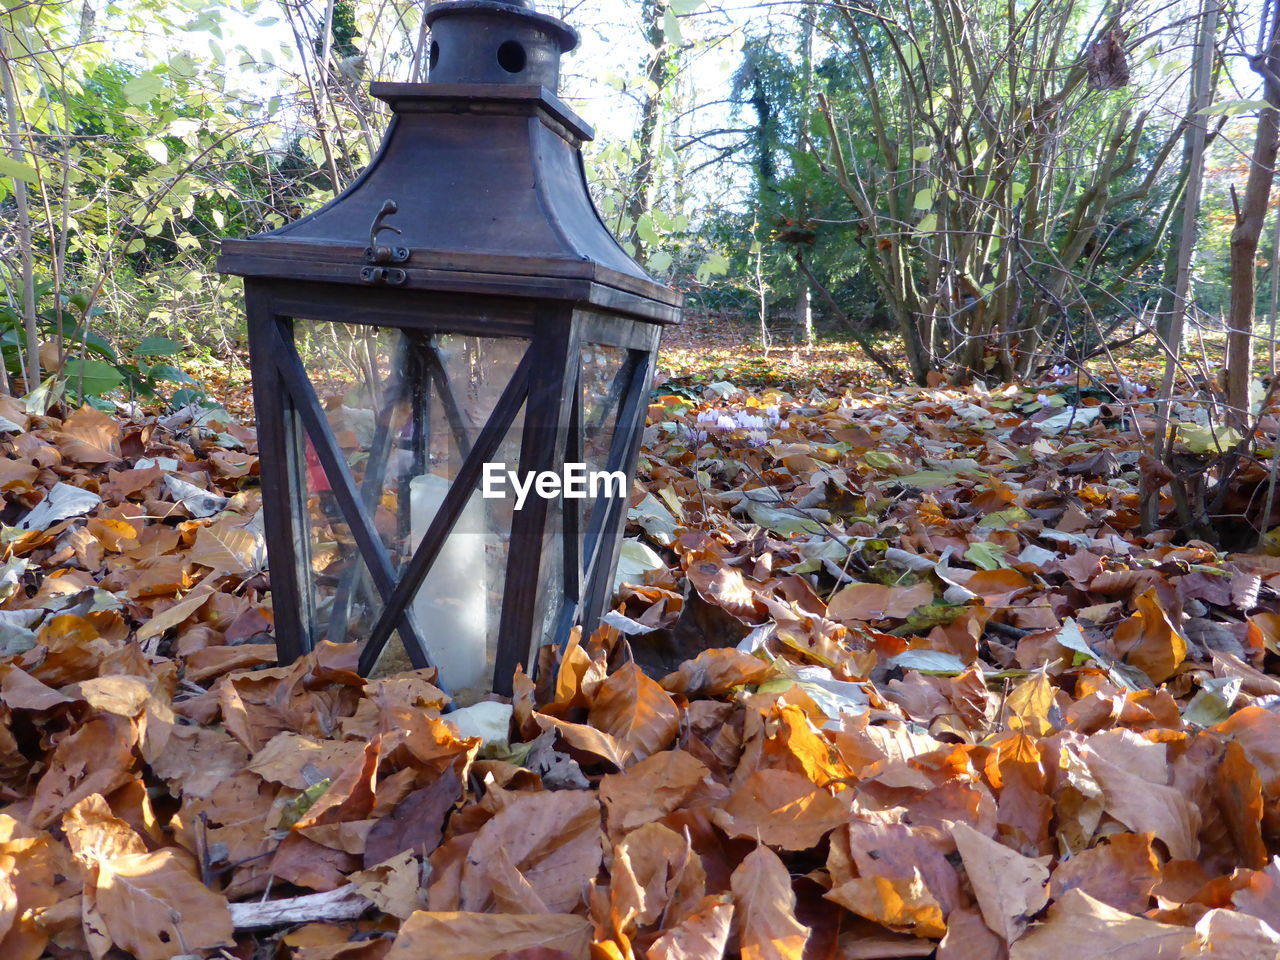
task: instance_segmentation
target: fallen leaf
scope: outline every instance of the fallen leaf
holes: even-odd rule
[[[910,587],[895,587],[871,583],[854,583],[841,589],[831,600],[826,609],[826,616],[834,620],[847,621],[873,621],[891,618],[900,619],[908,617],[916,608],[933,602],[934,594],[932,586],[925,581]]]
[[[667,929],[649,948],[647,960],[720,960],[724,955],[730,932],[735,907],[730,899],[723,897],[706,897],[697,910],[677,924]]]
[[[736,905],[742,960],[801,960],[811,930],[796,919],[795,910],[796,901],[788,871],[776,854],[764,846],[758,846],[734,871],[731,878],[731,887]]]
[[[528,882],[551,913],[570,912],[582,902],[587,884],[597,873],[603,856],[600,805],[592,792],[563,791],[519,794],[480,829],[463,866],[461,885],[463,907],[469,911],[483,911],[493,903],[493,887],[487,866],[499,851]]]
[[[641,760],[666,748],[675,737],[679,726],[680,714],[678,707],[663,688],[643,672],[633,661],[611,675],[599,686],[592,703],[588,720],[591,726],[614,737],[626,745],[631,762]]]
[[[1046,882],[1049,876],[1049,857],[1033,859],[1024,856],[998,842],[983,835],[964,822],[952,824],[952,834],[984,919],[989,928],[1011,944],[1019,938],[1030,920],[1047,902]]]
[[[712,812],[716,824],[730,836],[752,838],[762,843],[790,850],[804,850],[816,846],[825,834],[848,820],[848,808],[823,788],[818,787],[802,775],[780,769],[762,769],[754,772],[736,789],[725,804]]]
[[[1080,890],[1072,890],[1051,906],[1046,921],[1035,926],[1010,947],[1009,960],[1081,960],[1082,955],[1110,960],[1178,960],[1185,945],[1195,936],[1189,928],[1160,923],[1117,910],[1092,898]]]
[[[1119,657],[1125,664],[1131,664],[1144,672],[1157,684],[1169,679],[1187,656],[1187,642],[1171,622],[1160,604],[1157,591],[1153,588],[1135,598],[1136,613],[1118,626],[1112,641]]]
[[[441,957],[450,960],[492,960],[505,953],[538,947],[563,951],[576,960],[586,960],[591,936],[591,925],[585,918],[563,914],[516,915],[458,912],[418,912],[411,915],[400,928],[386,960],[420,960],[424,957]]]
[[[180,851],[167,849],[151,853],[125,854],[98,862],[95,886],[96,906],[106,926],[105,932],[114,943],[140,960],[172,960],[178,952],[187,953],[232,944],[232,923],[226,899],[204,886],[196,875],[193,866]]]
[[[63,454],[69,460],[83,464],[105,464],[117,462],[122,458],[120,444],[120,425],[114,418],[86,404],[76,411],[62,423],[62,427],[55,435],[55,440]]]

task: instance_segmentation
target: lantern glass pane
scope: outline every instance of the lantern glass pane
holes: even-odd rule
[[[399,576],[422,539],[524,353],[528,342],[518,338],[490,338],[296,321],[295,341],[383,548]],[[410,606],[431,662],[441,670],[440,684],[464,704],[488,690],[494,661],[513,506],[511,499],[485,499],[479,486],[469,499]],[[383,607],[351,534],[351,524],[336,506],[325,474],[312,454],[308,456],[312,533],[313,640],[364,640]],[[372,672],[375,676],[412,668],[400,638],[392,638]],[[492,460],[517,464],[523,417],[518,412]]]
[[[622,348],[594,343],[584,343],[581,347],[580,383],[582,411],[582,451],[589,477],[609,470],[610,457],[620,407],[629,378],[628,351]],[[590,518],[603,498],[601,485],[588,484],[587,496],[582,502],[582,522],[584,531],[589,529]]]

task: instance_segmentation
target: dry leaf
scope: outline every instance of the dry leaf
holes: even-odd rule
[[[792,850],[803,850],[816,846],[824,835],[848,820],[848,808],[825,789],[816,786],[804,776],[784,770],[766,769],[754,772],[736,789],[727,802],[712,813],[715,821],[729,836],[753,838],[759,842]]]
[[[463,866],[461,886],[463,909],[480,912],[492,906],[494,891],[488,867],[499,851],[531,886],[551,913],[570,912],[583,901],[587,883],[595,877],[601,863],[603,838],[599,803],[591,792],[564,791],[519,794],[480,829]]]
[[[894,587],[871,583],[855,583],[841,589],[831,600],[826,609],[826,616],[833,620],[848,621],[872,621],[891,618],[899,619],[908,617],[916,608],[934,602],[933,587],[925,581],[910,587]]]
[[[1153,588],[1135,598],[1137,612],[1118,626],[1113,639],[1113,644],[1121,660],[1140,669],[1156,683],[1161,683],[1170,678],[1187,655],[1187,642],[1171,622],[1160,604],[1157,591]]]
[[[120,435],[120,425],[115,419],[89,405],[84,405],[64,421],[61,430],[56,433],[55,439],[64,456],[71,461],[83,464],[107,464],[121,460]]]
[[[649,948],[647,960],[719,960],[723,957],[728,940],[735,907],[730,899],[723,897],[706,897],[697,910],[678,924],[667,929]]]
[[[1023,856],[1000,843],[985,836],[963,822],[952,824],[952,834],[984,919],[988,926],[1008,943],[1013,943],[1022,933],[1028,922],[1047,903],[1048,857],[1034,859]]]
[[[612,674],[599,686],[591,706],[588,722],[591,726],[612,736],[627,745],[631,762],[643,759],[664,749],[674,740],[679,726],[680,711],[666,691],[632,662]]]
[[[416,912],[400,928],[387,960],[420,960],[425,957],[439,957],[451,960],[494,960],[504,953],[539,947],[563,951],[576,960],[587,960],[592,926],[582,917],[563,914],[520,915],[455,912]]]
[[[406,851],[373,866],[351,874],[349,880],[358,892],[384,912],[401,919],[406,919],[416,911],[424,909],[423,894],[422,869],[420,861]]]
[[[201,883],[185,854],[170,848],[153,853],[123,854],[97,863],[96,907],[106,927],[105,932],[112,942],[141,960],[171,960],[178,953],[187,953],[231,944],[232,925],[226,899],[210,890]]]
[[[731,886],[736,906],[742,960],[801,960],[811,930],[799,922],[795,914],[796,901],[788,871],[778,856],[766,847],[760,846],[745,858],[732,874]]]
[[[1051,906],[1046,921],[1037,925],[1010,947],[1009,960],[1081,960],[1082,956],[1105,958],[1109,960],[1178,960],[1184,947],[1194,936],[1189,928],[1159,923],[1116,910],[1078,890],[1072,890]]]

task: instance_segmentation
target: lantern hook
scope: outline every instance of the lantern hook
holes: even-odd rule
[[[371,223],[369,235],[369,246],[365,248],[364,256],[367,263],[384,269],[363,269],[360,275],[368,282],[403,282],[403,271],[385,269],[387,265],[407,262],[410,256],[409,248],[402,246],[387,246],[378,244],[378,234],[385,230],[400,234],[401,230],[394,226],[383,222],[385,218],[397,212],[398,206],[394,200],[388,199],[383,204]],[[397,273],[402,278],[398,281],[389,278]]]

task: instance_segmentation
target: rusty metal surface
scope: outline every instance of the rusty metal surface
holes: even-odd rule
[[[429,14],[440,53],[427,83],[375,83],[370,92],[388,103],[394,115],[378,155],[350,187],[324,207],[284,227],[249,239],[223,241],[220,271],[247,276],[433,289],[437,276],[459,290],[456,274],[472,274],[482,289],[491,276],[493,294],[549,297],[608,306],[600,296],[585,302],[581,284],[556,285],[547,281],[580,280],[670,307],[680,305],[680,295],[649,277],[612,236],[591,202],[579,147],[593,132],[555,94],[559,57],[577,38],[569,28],[554,19],[499,0],[458,0],[435,7]],[[366,251],[380,246],[369,234],[371,228],[399,231],[395,250],[406,253],[387,262],[367,260]],[[515,41],[524,52],[524,67],[513,73],[497,61],[497,48]],[[671,322],[670,310],[636,309],[650,319]]]

